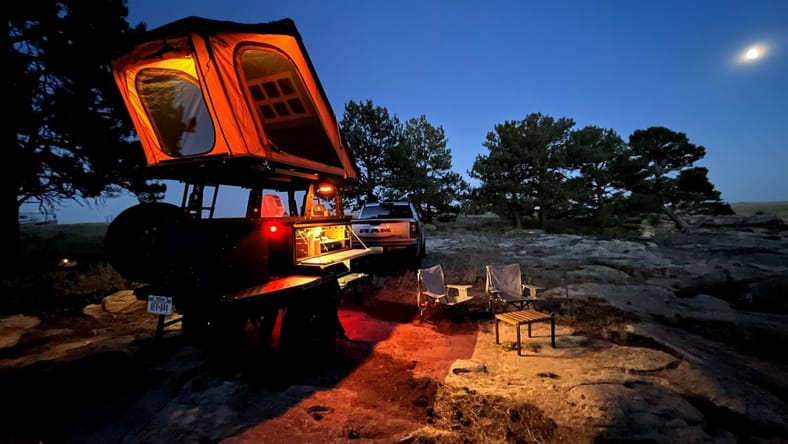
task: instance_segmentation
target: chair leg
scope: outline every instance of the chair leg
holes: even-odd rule
[[[423,307],[420,311],[420,323],[426,322],[432,324],[437,327],[442,319],[443,310],[440,304],[435,302],[428,301],[423,304]],[[433,318],[431,323],[430,318]]]
[[[435,321],[434,323],[435,327],[438,327],[443,318],[441,316],[441,312],[438,312],[435,316]]]
[[[423,324],[425,317],[425,315],[428,315],[427,311],[428,312],[430,308],[430,303],[425,301],[419,308],[419,322]]]

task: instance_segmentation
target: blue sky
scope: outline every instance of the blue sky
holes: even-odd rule
[[[710,178],[727,202],[788,200],[788,14],[788,1],[688,1],[604,0],[590,1],[374,1],[128,0],[130,23],[145,22],[150,29],[187,16],[256,23],[291,17],[298,28],[335,112],[341,118],[345,103],[369,99],[404,120],[424,114],[433,125],[444,127],[453,156],[454,170],[466,176],[478,154],[486,154],[483,142],[496,123],[523,118],[533,112],[575,119],[578,128],[589,124],[616,130],[625,140],[634,130],[661,125],[687,134],[691,142],[705,146],[708,154],[699,164],[710,169]],[[107,220],[134,202],[131,198],[111,200],[91,210],[71,204],[57,213],[61,223]],[[757,62],[741,63],[741,55],[752,45],[760,45],[764,53]]]

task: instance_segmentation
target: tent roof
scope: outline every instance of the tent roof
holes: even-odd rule
[[[206,35],[224,32],[240,32],[262,34],[274,34],[291,36],[295,38],[319,89],[322,99],[329,108],[331,112],[335,115],[321,83],[301,37],[293,20],[289,18],[285,18],[265,23],[244,23],[216,20],[194,16],[190,16],[153,29],[149,30],[141,42],[159,38],[165,38],[194,33]]]
[[[141,33],[132,46],[122,53],[123,58],[135,53],[135,48],[153,42],[197,35],[208,41],[213,34],[241,34],[278,35],[290,37],[295,41],[319,95],[315,100],[319,100],[331,119],[338,124],[335,114],[300,35],[293,20],[289,18],[263,23],[241,23],[190,16]],[[230,183],[239,182],[246,183],[254,180],[247,180],[247,174],[259,174],[252,170],[264,170],[254,166],[258,161],[254,159],[244,158],[236,158],[222,161],[220,165],[206,169],[206,165],[211,165],[211,161],[205,162],[198,157],[177,168],[177,173],[185,179],[199,177],[209,171],[213,171],[213,178],[218,180],[225,179]],[[162,164],[151,168],[154,176],[169,176],[173,168]],[[341,142],[341,133],[339,137],[340,143],[351,165],[347,166],[356,170],[353,152]],[[246,167],[236,169],[236,165]],[[193,164],[193,168],[188,164]]]

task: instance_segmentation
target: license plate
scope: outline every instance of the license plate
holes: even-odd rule
[[[164,296],[148,295],[147,310],[148,312],[160,315],[171,315],[173,310],[172,298]]]

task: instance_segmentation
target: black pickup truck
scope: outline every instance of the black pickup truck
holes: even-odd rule
[[[388,201],[368,203],[362,206],[357,215],[351,222],[352,229],[356,236],[368,247],[381,247],[384,253],[399,251],[405,251],[416,263],[426,255],[426,247],[424,225],[415,206],[410,201]]]

